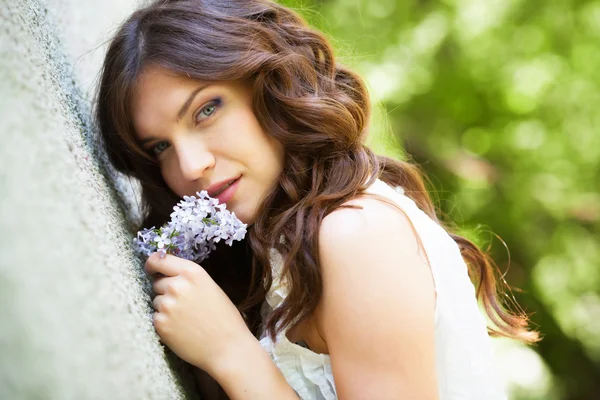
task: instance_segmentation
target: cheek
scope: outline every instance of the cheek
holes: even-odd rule
[[[274,139],[272,139],[272,141],[271,145],[273,149],[278,167],[279,170],[283,170],[284,165],[285,161],[285,150],[282,144],[278,142]]]
[[[246,112],[240,110],[230,114],[227,119],[224,125],[220,127],[218,143],[221,151],[231,157],[243,159],[247,161],[255,158],[260,152],[261,142],[256,121],[248,116]]]
[[[176,162],[172,160],[168,159],[161,163],[161,174],[165,182],[170,189],[175,193],[182,196],[182,189],[181,191],[182,182],[178,167]]]
[[[268,153],[268,157],[263,158],[263,167],[265,171],[269,171],[268,176],[268,180],[273,180],[277,178],[283,169],[284,159],[284,155],[282,145],[278,142],[271,138],[265,137],[265,141],[263,149],[263,152]]]
[[[273,167],[274,163],[281,165],[283,164],[283,150],[281,144],[266,134],[259,123],[251,109],[246,109],[237,113],[229,121],[230,143],[235,143],[237,148],[245,154],[247,159],[252,160],[257,164]]]

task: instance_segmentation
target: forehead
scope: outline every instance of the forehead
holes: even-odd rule
[[[134,97],[136,94],[140,95],[144,92],[157,90],[162,91],[171,88],[182,87],[195,84],[202,81],[193,79],[163,68],[155,66],[148,66],[143,68],[134,84],[133,91]]]
[[[132,89],[130,108],[133,125],[138,135],[144,132],[151,131],[153,127],[160,127],[170,121],[174,123],[179,110],[192,91],[208,83],[175,74],[170,71],[156,67],[150,67],[143,70]]]

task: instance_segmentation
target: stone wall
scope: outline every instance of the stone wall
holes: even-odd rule
[[[138,5],[136,0],[81,1],[71,0],[0,0],[0,378],[0,399],[197,399],[188,366],[164,350],[153,328],[151,318],[150,287],[139,261],[132,252],[130,227],[135,218],[135,186],[106,167],[97,149],[90,121],[91,100],[107,39],[120,22]]]

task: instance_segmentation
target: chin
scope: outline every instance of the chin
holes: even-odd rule
[[[240,221],[249,226],[253,225],[255,221],[255,218],[250,218],[248,217],[244,214],[243,213],[239,215],[236,212],[236,215]]]
[[[246,210],[241,208],[237,209],[234,207],[230,210],[233,211],[238,219],[245,224],[249,225],[250,226],[255,222],[256,218],[255,211],[253,210]]]

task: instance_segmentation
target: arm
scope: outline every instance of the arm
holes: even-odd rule
[[[267,353],[260,345],[257,339],[249,333],[246,341],[230,345],[230,354],[215,364],[215,369],[210,373],[232,400],[243,399],[276,399],[286,400],[291,399],[298,400],[298,397]]]
[[[339,209],[325,217],[319,230],[319,253],[323,279],[323,296],[319,305],[318,322],[330,353],[337,392],[340,399],[416,399],[431,400],[438,399],[434,350],[434,322],[435,292],[430,268],[410,222],[400,210],[376,200],[360,199],[353,203],[363,206],[363,210],[351,209]]]
[[[145,267],[147,273],[152,276],[162,274],[153,283],[153,288],[157,295],[152,302],[156,311],[153,315],[153,324],[163,343],[185,361],[205,371],[217,381],[231,399],[297,399],[296,394],[258,341],[252,334],[239,311],[223,291],[214,281],[205,270],[193,262],[168,254],[161,258],[157,252],[148,258]]]
[[[220,386],[209,374],[197,367],[193,367],[193,372],[194,378],[197,385],[198,391],[202,399],[221,400],[229,400],[229,398],[224,391]]]

